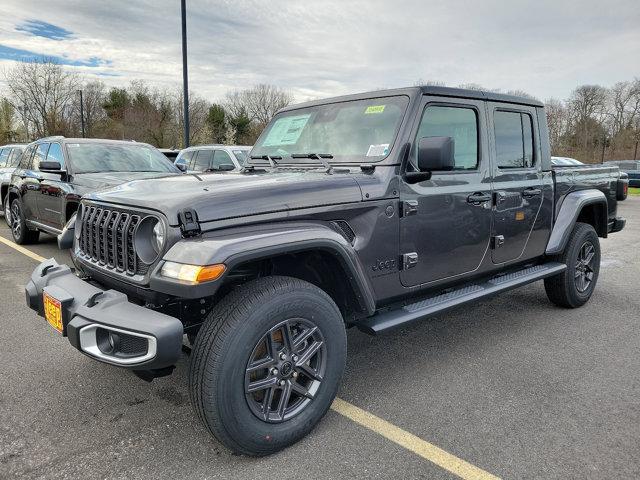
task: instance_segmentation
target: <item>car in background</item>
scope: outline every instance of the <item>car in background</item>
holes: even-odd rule
[[[553,166],[571,166],[584,165],[584,163],[572,158],[568,157],[560,157],[552,156],[551,158],[551,162]]]
[[[629,180],[628,176],[624,171],[620,171],[619,177],[619,181],[617,184],[617,200],[622,201],[626,200],[628,194]],[[578,160],[568,157],[563,157],[551,156],[551,162],[554,167],[572,167],[583,165],[587,165]]]
[[[158,150],[167,157],[170,161],[175,162],[180,152],[180,150],[172,148],[171,149],[163,148],[159,148]]]
[[[604,162],[608,165],[615,165],[619,167],[621,171],[628,175],[629,182],[629,186],[634,187],[640,187],[640,160],[622,160],[620,161],[612,161]]]
[[[181,174],[180,170],[154,147],[149,144],[127,141],[96,139],[79,139],[59,137],[47,137],[29,144],[21,156],[20,161],[12,175],[8,191],[12,235],[15,242],[21,244],[38,241],[40,232],[58,235],[76,212],[81,198],[84,194],[119,185],[134,180],[141,180]],[[97,219],[115,227],[114,235],[132,232],[140,219],[119,216]]]
[[[21,143],[0,146],[0,204],[2,208],[0,210],[0,216],[5,216],[6,223],[10,225],[9,215],[7,215],[8,207],[6,204],[6,198],[11,177],[11,175],[18,163],[21,155],[26,145]]]
[[[189,147],[181,150],[175,162],[177,166],[183,165],[187,172],[214,172],[240,170],[245,165],[251,146],[237,146],[217,145],[204,145]]]

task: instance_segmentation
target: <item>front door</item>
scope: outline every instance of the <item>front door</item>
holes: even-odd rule
[[[67,183],[63,181],[64,174],[57,173],[41,172],[42,179],[40,183],[40,192],[38,208],[40,213],[40,220],[47,225],[60,230],[63,228],[65,220],[65,212],[63,211],[64,197],[64,188]],[[58,143],[51,143],[47,155],[47,161],[52,161],[60,163],[62,169],[66,169],[61,145]]]
[[[538,135],[535,127],[536,110],[532,107],[487,103],[491,125],[491,135],[494,163],[493,169],[494,211],[492,261],[496,264],[522,259],[527,244],[542,204],[543,194],[543,175],[541,168]]]
[[[455,158],[455,167],[453,171],[433,172],[431,179],[413,184],[401,182],[401,198],[403,214],[401,219],[400,244],[403,261],[401,280],[404,286],[414,286],[452,278],[477,270],[488,251],[491,231],[491,181],[487,139],[485,106],[483,100],[451,99],[444,102],[439,98],[424,97],[421,117],[414,129],[409,169],[416,165],[418,139],[425,137],[450,137],[454,140]]]

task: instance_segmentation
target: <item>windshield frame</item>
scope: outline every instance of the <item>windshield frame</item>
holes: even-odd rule
[[[165,174],[170,175],[176,173],[182,173],[165,155],[150,144],[138,142],[123,142],[125,143],[104,141],[100,142],[90,142],[73,141],[69,142],[63,142],[63,146],[68,160],[67,164],[70,174],[80,175],[84,174],[103,173],[140,173]],[[77,169],[76,164],[73,158],[72,153],[69,149],[69,144],[77,144],[85,146],[101,146],[146,148],[152,150],[157,150],[157,153],[162,157],[162,161],[170,168],[166,171],[160,170],[108,170],[104,169],[98,170],[85,171]]]
[[[398,140],[407,123],[408,113],[411,110],[414,98],[406,92],[390,91],[388,93],[380,92],[370,95],[356,95],[345,97],[338,97],[320,102],[310,102],[283,109],[274,116],[263,130],[251,149],[246,164],[261,167],[270,165],[268,161],[260,158],[250,158],[259,154],[254,151],[258,145],[269,132],[274,122],[283,116],[295,116],[297,112],[306,111],[311,111],[316,108],[320,108],[331,105],[373,101],[394,98],[399,99],[403,98],[406,102],[395,129],[386,155],[382,156],[368,157],[364,154],[359,161],[344,161],[333,158],[326,158],[327,162],[332,165],[349,166],[374,165],[382,163],[389,158],[393,156],[398,145]],[[277,160],[277,165],[282,166],[322,167],[318,160],[314,159],[292,158],[290,155]],[[294,152],[298,154],[331,154],[335,156],[335,152]],[[272,156],[277,159],[277,153]]]

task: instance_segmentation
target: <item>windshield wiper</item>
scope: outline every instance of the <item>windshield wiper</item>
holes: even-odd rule
[[[277,168],[277,164],[276,160],[282,160],[281,156],[260,155],[255,156],[253,155],[249,158],[254,159],[258,159],[267,160],[272,168]]]
[[[329,174],[333,173],[333,167],[325,159],[332,159],[334,155],[327,153],[322,154],[314,153],[305,153],[297,154],[295,153],[290,155],[293,158],[302,158],[315,159],[319,161],[323,166],[325,168],[325,172]]]

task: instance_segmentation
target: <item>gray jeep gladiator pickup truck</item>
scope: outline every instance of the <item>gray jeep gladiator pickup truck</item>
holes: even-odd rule
[[[590,299],[599,276],[600,239],[622,229],[626,221],[616,216],[617,168],[604,166],[552,169],[544,107],[535,100],[486,92],[434,87],[415,87],[334,98],[287,107],[274,116],[251,151],[251,159],[240,173],[196,174],[133,182],[83,197],[75,219],[71,219],[58,239],[61,248],[70,248],[75,269],[48,259],[37,267],[26,287],[26,302],[83,353],[98,361],[127,368],[147,379],[169,374],[190,343],[189,387],[192,406],[211,433],[233,451],[250,455],[271,454],[304,437],[323,416],[336,395],[346,359],[346,328],[354,326],[372,335],[542,279],[549,299],[560,307],[577,308]]]

